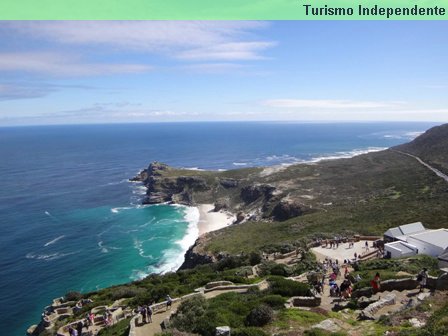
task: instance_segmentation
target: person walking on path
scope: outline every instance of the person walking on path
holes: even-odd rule
[[[147,319],[148,323],[152,323],[152,320],[153,310],[151,306],[152,306],[152,303],[148,305],[147,308]]]
[[[83,321],[79,321],[77,324],[76,328],[77,330],[78,335],[81,336],[82,334],[82,330],[84,326],[84,325]]]
[[[428,277],[427,268],[423,268],[421,272],[419,273],[417,277],[417,281],[419,282],[419,293],[423,291],[423,290],[426,286],[427,285],[427,281]]]
[[[371,285],[373,290],[373,294],[379,293],[381,285],[380,275],[378,271],[375,276],[371,282]]]
[[[166,304],[166,310],[171,309],[172,303],[172,299],[169,294],[168,296],[167,294],[166,299],[167,303]]]

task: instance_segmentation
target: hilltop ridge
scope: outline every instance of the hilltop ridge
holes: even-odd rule
[[[433,127],[422,134],[409,143],[393,147],[395,149],[415,155],[432,165],[446,174],[448,171],[448,124],[444,124],[442,125]]]

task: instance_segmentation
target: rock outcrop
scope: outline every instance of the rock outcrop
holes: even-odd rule
[[[200,239],[196,240],[195,244],[189,248],[185,254],[184,261],[179,270],[191,269],[199,265],[202,265],[212,263],[216,261],[214,257],[208,254],[199,251],[199,247],[201,242],[201,239],[205,239],[203,238],[198,238]]]
[[[304,206],[301,204],[295,201],[289,200],[282,200],[274,206],[271,215],[275,221],[284,221],[294,217],[301,216],[304,212]]]
[[[243,187],[241,190],[241,198],[244,202],[246,204],[250,204],[259,200],[266,201],[273,197],[273,192],[275,191],[275,187],[274,187],[270,185],[248,185],[250,186]]]

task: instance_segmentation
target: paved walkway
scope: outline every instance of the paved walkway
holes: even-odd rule
[[[433,172],[439,177],[443,179],[448,183],[448,176],[437,169],[433,167],[416,156],[405,152],[394,150],[392,151],[405,155],[409,156],[415,159],[421,164],[432,171]]]
[[[171,309],[165,310],[160,310],[153,314],[152,318],[153,322],[145,324],[141,324],[141,316],[139,316],[138,321],[140,323],[135,330],[135,336],[151,336],[157,333],[163,332],[160,325],[165,319],[170,317],[177,309],[182,301],[180,299],[172,304]],[[206,299],[210,299],[224,293],[234,292],[237,293],[244,293],[249,289],[247,288],[234,289],[223,289],[211,291],[206,293],[201,293]],[[261,281],[260,283],[256,284],[261,290],[266,289],[268,285],[266,281]]]
[[[358,257],[365,254],[372,252],[376,250],[372,247],[372,241],[367,241],[370,250],[366,251],[365,245],[366,241],[362,240],[354,243],[354,246],[349,248],[349,243],[343,243],[339,244],[338,248],[330,248],[330,244],[328,247],[324,247],[320,246],[309,249],[315,254],[318,261],[322,261],[326,258],[329,258],[333,260],[337,259],[340,264],[342,264],[345,258],[346,259],[354,260],[354,254],[356,253]]]

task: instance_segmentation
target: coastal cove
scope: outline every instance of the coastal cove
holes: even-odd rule
[[[0,193],[1,242],[5,252],[0,257],[1,270],[2,328],[7,335],[23,336],[27,327],[38,320],[42,309],[55,297],[63,295],[70,290],[89,291],[142,278],[149,273],[175,270],[183,261],[183,255],[199,234],[227,226],[233,219],[224,214],[210,212],[212,205],[201,205],[199,209],[180,206],[160,205],[142,206],[145,190],[141,184],[127,181],[153,161],[161,161],[175,167],[216,170],[260,166],[275,166],[331,158],[347,157],[404,143],[434,124],[427,123],[371,123],[331,124],[263,123],[184,123],[186,124],[67,126],[0,128],[1,155],[10,159],[0,164],[0,174],[5,182]]]

